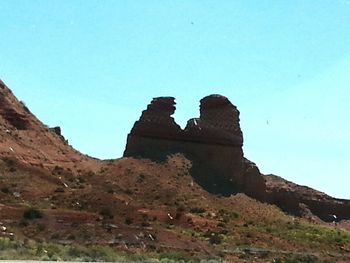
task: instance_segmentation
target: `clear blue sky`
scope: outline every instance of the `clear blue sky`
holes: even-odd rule
[[[350,198],[350,174],[349,170],[350,150],[350,121],[350,4],[350,0],[240,1],[189,1],[151,1],[33,0],[29,1],[1,0],[0,5],[0,77],[14,92],[45,123],[51,126],[59,125],[71,144],[84,153],[101,158],[114,158],[122,156],[128,132],[153,96],[171,95],[177,97],[178,107],[175,118],[182,127],[189,118],[198,116],[199,98],[212,93],[219,93],[228,97],[241,110],[241,123],[245,140],[244,150],[247,157],[256,162],[262,172],[276,174],[298,183],[311,186],[334,196]]]

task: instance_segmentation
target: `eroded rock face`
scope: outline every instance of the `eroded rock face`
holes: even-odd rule
[[[218,142],[220,141],[225,144],[231,144],[237,146],[243,146],[243,136],[242,132],[240,128],[239,120],[239,112],[235,106],[225,97],[220,95],[211,95],[206,97],[201,100],[200,109],[200,119],[204,130],[206,130],[205,133],[208,138],[212,135],[211,140]],[[218,133],[220,134],[218,137]]]
[[[19,111],[14,109],[6,99],[7,95],[11,92],[1,80],[0,81],[0,116],[6,120],[9,124],[19,130],[23,130],[30,129],[30,124],[28,120],[26,119],[25,114],[24,114]],[[25,109],[25,105],[23,103],[23,109]]]
[[[157,161],[164,161],[169,154],[180,153],[184,154],[186,158],[192,161],[191,175],[203,188],[210,192],[226,196],[238,192],[242,192],[258,200],[276,205],[286,212],[298,216],[303,216],[307,213],[311,213],[325,221],[330,221],[350,219],[350,201],[333,198],[313,189],[295,184],[276,176],[263,176],[255,164],[244,157],[242,148],[243,144],[243,137],[239,122],[239,111],[226,97],[219,95],[210,95],[200,100],[200,117],[190,119],[183,131],[171,116],[175,110],[175,99],[171,97],[161,97],[153,99],[134,126],[129,135],[124,156],[147,158]]]
[[[190,119],[184,131],[188,140],[224,145],[230,145],[236,147],[242,147],[243,143],[243,137],[239,123],[239,112],[235,106],[225,97],[220,95],[211,95],[204,98],[200,101],[200,118]]]
[[[175,98],[171,97],[159,97],[153,99],[147,107],[147,109],[143,111],[139,121],[135,122],[134,126],[131,132],[132,136],[137,136],[157,138],[175,139],[181,135],[181,130],[180,126],[176,124],[174,120],[171,116],[175,111]]]
[[[266,190],[265,201],[276,205],[286,212],[298,216],[304,216],[309,212],[326,222],[335,222],[343,220],[350,220],[350,200],[333,198],[321,192],[305,186],[301,186],[274,175],[264,175],[267,187]]]
[[[255,183],[263,192],[264,186],[264,181],[259,172],[255,173],[253,177],[249,171],[247,178],[243,175],[248,171],[246,163],[243,157],[243,138],[239,123],[239,112],[235,106],[225,97],[220,95],[211,95],[204,98],[200,101],[200,117],[189,120],[185,129],[183,131],[171,116],[175,110],[175,99],[172,97],[164,97],[154,98],[145,111],[143,111],[139,121],[136,122],[129,135],[124,156],[147,158],[154,160],[161,161],[165,160],[168,154],[181,153],[193,162],[191,174],[204,188],[211,192],[227,195],[237,192],[242,192],[247,185],[246,179],[259,177]],[[248,190],[253,195],[254,191]]]

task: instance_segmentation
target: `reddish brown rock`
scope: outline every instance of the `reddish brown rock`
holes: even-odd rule
[[[350,200],[333,198],[323,193],[311,188],[304,186],[302,186],[286,180],[278,176],[272,175],[264,175],[267,188],[265,197],[266,201],[276,205],[286,212],[299,216],[304,216],[306,212],[310,212],[318,217],[322,220],[328,222],[337,222],[343,220],[350,220]]]
[[[1,80],[0,82],[0,116],[5,120],[12,126],[19,130],[23,130],[30,129],[30,123],[26,117],[24,112],[22,111],[26,111],[26,107],[22,102],[18,105],[22,105],[22,109],[17,110],[13,108],[11,104],[8,100],[8,94],[11,94],[11,92]]]
[[[200,118],[190,119],[187,124],[185,131],[189,140],[198,141],[217,144],[228,145],[239,147],[243,146],[243,137],[239,123],[239,112],[235,106],[225,97],[220,95],[211,95],[201,99],[200,110]]]
[[[127,146],[123,156],[128,156],[148,158],[155,160],[161,160],[166,158],[166,156],[174,151],[177,143],[173,141],[178,141],[182,136],[183,132],[178,124],[177,125],[171,116],[175,110],[175,99],[172,97],[159,97],[153,99],[147,107],[147,109],[143,111],[139,121],[136,121],[128,137]]]
[[[153,99],[134,126],[129,135],[124,156],[131,156],[135,157],[148,158],[153,160],[162,161],[166,159],[167,155],[177,153],[182,153],[193,162],[191,174],[204,188],[211,192],[227,195],[241,191],[247,184],[244,178],[245,168],[246,168],[242,150],[243,138],[239,123],[239,112],[235,106],[225,97],[220,95],[211,95],[201,99],[200,110],[200,118],[195,118],[189,120],[185,129],[183,131],[175,122],[171,116],[175,110],[175,102],[173,97],[161,97]],[[259,188],[264,189],[264,181],[260,175],[260,173],[255,173],[253,178],[260,177],[255,183]],[[250,173],[246,178],[251,178]]]
[[[219,95],[210,95],[200,100],[200,117],[189,120],[184,131],[175,122],[171,116],[175,110],[175,100],[171,97],[162,97],[153,99],[134,126],[129,136],[124,156],[147,158],[158,161],[166,160],[168,154],[183,153],[192,163],[191,174],[198,183],[205,189],[210,192],[223,195],[228,195],[238,192],[242,192],[261,201],[276,205],[286,212],[299,216],[303,216],[310,212],[325,221],[338,221],[344,219],[350,219],[350,201],[332,198],[315,190],[286,181],[279,177],[262,175],[254,163],[244,158],[242,147],[243,143],[243,137],[239,123],[239,111],[226,97]]]
[[[143,111],[139,121],[136,122],[131,132],[132,135],[137,136],[151,137],[164,138],[172,138],[176,139],[181,134],[181,130],[180,126],[176,124],[174,120],[171,116],[175,110],[175,98],[171,97],[159,97],[153,99],[147,107],[147,109]]]
[[[200,111],[200,119],[203,124],[205,128],[211,129],[215,131],[220,132],[220,139],[226,139],[228,143],[241,146],[243,145],[243,135],[240,128],[239,120],[239,112],[235,106],[225,97],[220,95],[211,95],[206,97],[201,100]]]
[[[350,218],[350,200],[336,199],[308,187],[300,186],[273,175],[263,176],[256,165],[243,157],[242,145],[243,138],[239,123],[239,110],[224,97],[219,95],[211,95],[200,101],[200,117],[188,121],[187,127],[182,131],[171,116],[175,109],[175,99],[171,97],[163,97],[154,99],[142,114],[140,120],[136,122],[129,136],[125,155],[160,160],[166,159],[168,154],[181,153],[192,161],[191,174],[200,185],[209,192],[225,195],[242,192],[258,200],[274,204],[289,213],[305,217],[320,218],[325,221],[338,221]],[[61,186],[62,182],[51,172],[57,168],[66,170],[70,175],[75,174],[83,177],[86,171],[91,171],[86,178],[91,178],[93,196],[101,196],[104,200],[107,190],[101,191],[101,183],[110,185],[110,178],[122,189],[130,189],[136,180],[128,183],[113,170],[108,171],[113,162],[109,160],[103,161],[83,155],[69,146],[62,136],[59,127],[50,129],[39,121],[12,93],[0,80],[0,166],[10,164],[19,171],[13,172],[5,167],[2,172],[8,173],[9,182],[15,182],[24,194],[23,198],[31,198],[36,202],[40,191],[45,196],[57,187],[52,187],[57,183]],[[149,162],[137,161],[135,166],[133,159],[118,159],[113,167],[120,169],[120,175],[124,174],[122,165],[132,172],[127,175],[138,174],[142,169],[146,178],[156,170],[162,169],[156,176],[161,183],[157,189],[168,194],[160,197],[163,203],[175,198],[174,193],[180,188],[180,195],[187,195],[188,188],[179,185],[180,179],[176,174],[183,174],[181,170],[173,167],[158,165],[142,166]],[[140,207],[144,207],[147,196],[138,196]],[[161,174],[171,177],[176,177],[176,181],[157,177]],[[189,191],[199,191],[195,195],[204,193],[197,186]],[[146,191],[135,191],[135,196],[152,190],[142,189]],[[100,174],[106,177],[107,181],[101,179]],[[71,188],[71,193],[77,193],[76,189]],[[62,197],[57,203],[67,200]],[[30,204],[30,199],[24,199],[26,203]],[[215,197],[211,203],[216,204]],[[99,172],[99,176],[93,175]]]

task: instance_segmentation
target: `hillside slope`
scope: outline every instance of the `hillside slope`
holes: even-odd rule
[[[268,262],[273,260],[304,259],[313,260],[334,260],[346,262],[350,261],[350,241],[349,222],[344,220],[336,224],[324,222],[310,211],[297,217],[285,214],[281,209],[273,205],[258,201],[242,193],[223,196],[208,191],[192,175],[193,162],[180,153],[169,154],[162,162],[130,157],[102,161],[84,155],[73,149],[60,134],[58,129],[50,129],[39,121],[12,93],[1,81],[0,84],[0,241],[9,239],[23,250],[22,258],[36,258],[44,256],[51,260],[61,253],[54,249],[53,243],[71,247],[76,246],[107,245],[118,251],[137,253],[146,257],[161,257],[165,255],[181,258],[206,257],[222,258],[236,262]],[[269,176],[266,186],[277,192],[276,188],[300,192],[299,187],[276,177]],[[0,258],[19,257],[22,256],[1,250]],[[44,250],[32,249],[27,240],[39,243]],[[322,199],[325,195],[310,189],[312,195]],[[69,255],[74,259],[82,255],[77,252]]]

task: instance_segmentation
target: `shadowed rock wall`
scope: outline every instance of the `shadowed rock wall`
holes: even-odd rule
[[[143,112],[140,118],[134,125],[129,135],[124,155],[138,158],[146,158],[157,161],[165,161],[169,154],[182,153],[192,162],[191,175],[203,188],[210,192],[227,196],[238,192],[242,192],[261,201],[277,205],[286,212],[299,216],[304,216],[308,211],[325,221],[334,221],[336,215],[336,220],[350,219],[350,201],[332,198],[313,189],[294,184],[276,176],[265,176],[261,174],[257,166],[252,162],[244,158],[242,149],[243,143],[243,137],[239,122],[239,111],[226,97],[219,95],[210,95],[200,100],[200,117],[189,120],[184,130],[177,124],[171,116],[175,110],[175,99],[171,97],[164,97],[154,98]]]
[[[191,173],[197,182],[210,192],[228,195],[238,192],[242,192],[247,185],[246,179],[251,180],[252,176],[259,188],[264,192],[264,181],[259,172],[250,174],[245,178],[245,171],[248,167],[244,158],[242,149],[243,141],[243,137],[239,123],[239,112],[235,106],[225,97],[220,95],[211,95],[204,98],[200,101],[200,117],[189,120],[184,130],[177,124],[171,116],[175,110],[175,99],[172,97],[164,97],[154,98],[143,112],[139,120],[135,124],[128,136],[127,145],[123,156],[147,158],[158,161],[164,161],[169,154],[178,153],[182,153],[193,162]],[[259,180],[255,180],[254,177],[259,177]],[[255,191],[248,191],[254,194]]]

